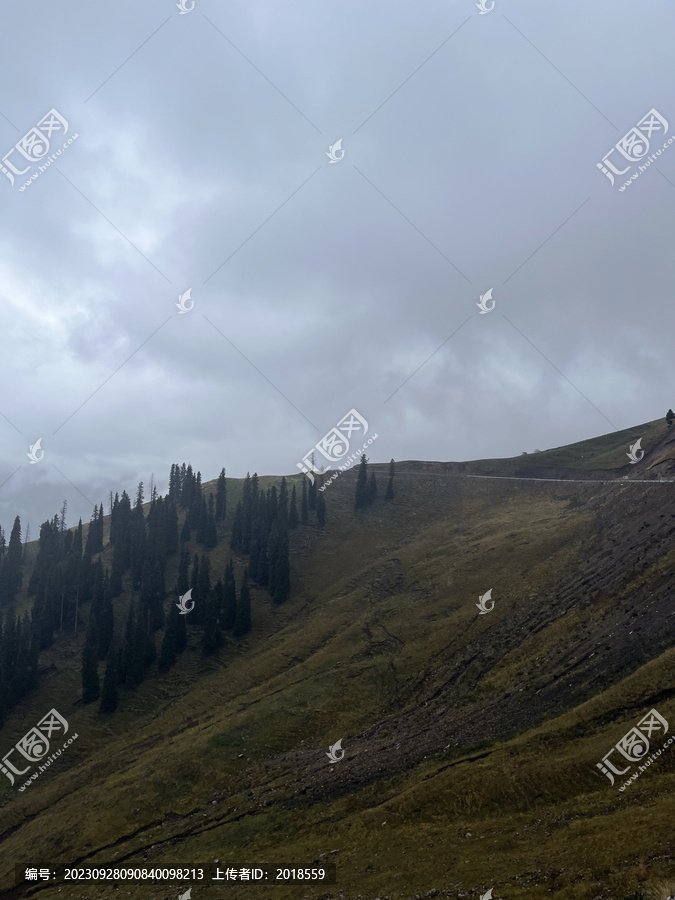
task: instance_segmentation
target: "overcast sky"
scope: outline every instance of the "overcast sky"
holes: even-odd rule
[[[229,475],[297,473],[296,463],[353,407],[377,434],[369,459],[459,460],[504,456],[566,444],[662,416],[675,402],[672,368],[675,310],[672,301],[675,206],[675,142],[622,193],[617,189],[641,164],[615,152],[609,159],[626,173],[611,184],[595,165],[654,108],[669,125],[649,127],[650,155],[675,133],[672,55],[675,15],[672,1],[499,0],[483,15],[472,0],[285,2],[199,0],[183,15],[174,0],[2,3],[0,7],[0,149],[21,175],[0,177],[0,522],[8,531],[17,513],[33,537],[67,497],[70,526],[113,491],[154,480],[164,492],[171,463],[189,461],[209,481],[225,466]],[[48,156],[78,135],[24,191],[19,189],[43,164],[44,145],[28,139],[23,156],[14,148],[53,109],[59,114],[37,132],[51,141]],[[194,306],[181,315],[175,303],[189,287]],[[482,315],[476,302],[492,288],[493,310]],[[39,437],[44,457],[33,465],[26,454]]]

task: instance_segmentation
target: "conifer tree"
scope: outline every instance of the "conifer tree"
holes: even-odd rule
[[[118,541],[113,545],[110,580],[110,585],[111,595],[113,598],[117,597],[122,593],[123,587],[124,559],[124,548],[122,542]]]
[[[199,576],[199,557],[198,553],[195,553],[191,569],[190,576],[190,588],[193,592],[192,596],[194,600],[197,589]]]
[[[0,597],[0,603],[11,604],[14,600],[21,586],[22,580],[22,558],[23,554],[21,540],[21,530],[20,517],[16,516],[12,529],[5,559],[2,569],[2,593]]]
[[[143,566],[147,556],[147,543],[146,524],[143,509],[143,482],[140,482],[137,490],[136,501],[132,516],[129,532],[130,538],[129,542],[132,583],[134,590],[140,589],[142,576]]]
[[[218,539],[217,534],[217,529],[215,517],[214,499],[212,494],[209,496],[207,512],[207,519],[204,545],[209,549],[216,548]]]
[[[307,481],[303,476],[302,483],[301,512],[301,520],[302,524],[308,524],[309,520],[309,512],[307,492]]]
[[[205,656],[215,652],[222,643],[222,636],[218,622],[219,616],[219,608],[218,597],[222,592],[222,584],[218,591],[214,589],[210,590],[203,605],[203,614],[202,616],[204,628],[202,640],[202,654]]]
[[[197,524],[196,538],[197,542],[203,545],[206,543],[208,514],[207,511],[206,498],[202,495],[200,503],[200,509]]]
[[[105,659],[112,641],[114,629],[114,619],[110,580],[106,570],[103,578],[102,593],[98,614],[98,636],[97,659],[101,660]]]
[[[242,505],[241,501],[238,501],[235,512],[231,537],[230,548],[235,552],[240,552],[243,546],[243,518]]]
[[[172,667],[176,660],[177,652],[179,620],[186,618],[180,615],[178,608],[175,603],[172,603],[165,632],[162,643],[158,665],[158,671],[163,672],[167,671]]]
[[[233,633],[235,637],[240,637],[249,632],[251,628],[251,619],[250,596],[248,584],[248,570],[245,568],[238,600],[236,606],[236,615]]]
[[[308,506],[310,511],[314,511],[316,509],[317,495],[317,479],[316,476],[310,484],[308,491]]]
[[[669,427],[672,426],[673,421],[675,418],[675,413],[673,413],[672,409],[669,408],[669,409],[666,415],[666,421]]]
[[[226,504],[227,492],[225,468],[222,468],[217,481],[216,496],[215,517],[216,523],[220,523],[224,521],[226,516]]]
[[[223,589],[223,598],[222,609],[220,615],[220,621],[223,629],[232,629],[235,623],[237,602],[235,581],[232,560],[226,565]]]
[[[394,482],[395,468],[394,459],[392,458],[389,465],[389,478],[385,494],[385,501],[394,499]]]
[[[117,707],[118,701],[118,693],[117,689],[118,685],[117,660],[117,653],[111,641],[106,660],[106,666],[99,710],[102,713],[113,713]]]
[[[138,640],[139,626],[135,604],[132,599],[125,629],[124,656],[125,683],[131,686],[137,685],[142,681],[144,664],[144,642]],[[143,631],[141,622],[140,630],[142,635]]]
[[[324,496],[323,492],[319,492],[317,498],[316,516],[317,520],[317,525],[322,528],[325,526],[326,518],[326,508]]]
[[[288,527],[288,519],[289,515],[288,508],[288,491],[286,478],[282,477],[279,496],[279,505],[278,512],[280,519],[284,526]]]
[[[297,528],[299,521],[299,516],[297,506],[296,484],[293,484],[289,512],[289,528],[293,529]]]
[[[200,560],[196,590],[196,602],[195,607],[192,613],[192,624],[205,625],[205,617],[211,591],[210,566],[209,556],[203,555]]]
[[[190,541],[191,535],[188,518],[186,514],[180,535],[180,540],[182,544],[184,544]]]
[[[275,603],[283,603],[290,594],[290,555],[287,529],[280,517],[275,521],[270,535],[269,548],[269,593]]]
[[[182,549],[176,586],[176,591],[179,597],[180,596],[187,592],[190,586],[189,577],[189,571],[190,555],[188,549]]]
[[[179,544],[178,517],[175,503],[170,500],[164,503],[164,544],[166,557],[171,557],[177,552]]]
[[[82,702],[86,704],[98,699],[100,692],[100,686],[97,663],[98,656],[97,651],[97,626],[96,617],[92,610],[89,619],[82,659],[81,675],[82,679]]]
[[[365,452],[361,457],[357,478],[355,494],[355,509],[364,509],[368,502],[368,486],[367,463]]]

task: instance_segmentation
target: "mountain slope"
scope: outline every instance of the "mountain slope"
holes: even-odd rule
[[[265,592],[253,590],[253,631],[239,644],[231,640],[216,659],[200,658],[197,633],[173,670],[149,678],[107,718],[77,702],[82,639],[59,638],[40,658],[44,672],[38,689],[14,710],[0,734],[7,749],[52,706],[62,712],[79,738],[26,792],[2,785],[0,884],[9,889],[13,863],[125,864],[164,867],[219,861],[237,865],[337,863],[338,884],[268,887],[275,897],[403,897],[431,890],[474,897],[494,886],[494,897],[626,897],[644,883],[662,897],[673,868],[672,826],[675,755],[666,750],[654,766],[621,794],[595,765],[651,707],[675,722],[675,607],[671,575],[674,553],[673,483],[650,480],[675,477],[673,432],[660,422],[647,425],[531,456],[466,463],[398,462],[394,501],[379,500],[362,515],[353,513],[355,471],[342,474],[325,492],[329,523],[323,531],[306,525],[291,533],[292,599],[274,608]],[[40,897],[97,897],[115,893],[110,884],[39,888]],[[260,886],[193,885],[193,896],[254,897]],[[131,897],[176,897],[179,886],[120,884]],[[229,557],[230,512],[225,532],[211,556],[212,570],[221,570]],[[625,452],[640,436],[646,453],[640,464],[630,466]],[[345,758],[330,766],[325,750],[342,738]],[[491,588],[494,611],[479,616],[476,603]],[[382,497],[387,466],[376,466]],[[124,618],[115,601],[118,632]]]

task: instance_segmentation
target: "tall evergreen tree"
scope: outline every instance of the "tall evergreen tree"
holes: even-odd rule
[[[109,648],[106,661],[106,666],[99,710],[102,713],[113,713],[117,707],[118,701],[118,690],[117,653],[111,641]]]
[[[97,659],[101,660],[105,659],[112,641],[114,629],[114,619],[110,579],[106,570],[103,578],[102,593],[98,615],[98,636]]]
[[[270,535],[269,548],[269,593],[275,603],[283,603],[290,594],[290,554],[287,528],[279,516],[274,524]]]
[[[225,468],[222,468],[217,481],[216,496],[215,517],[216,523],[220,523],[225,520],[226,514],[227,490]]]
[[[316,476],[310,484],[308,491],[308,506],[310,511],[314,511],[316,509],[317,495],[317,479]]]
[[[307,493],[307,481],[303,476],[302,483],[301,512],[301,520],[302,524],[308,524],[309,520],[309,511]]]
[[[86,704],[98,699],[100,692],[100,686],[97,663],[98,659],[97,646],[98,641],[96,616],[92,613],[89,619],[82,659],[81,675],[82,679],[82,702]]]
[[[21,525],[19,516],[16,516],[11,533],[7,551],[2,569],[2,579],[0,599],[0,603],[11,604],[14,600],[21,586],[23,577],[22,570],[22,560]]]
[[[296,484],[293,484],[289,512],[289,529],[295,529],[299,523],[299,516],[297,506]]]
[[[137,639],[138,627],[135,603],[132,599],[125,628],[125,636],[123,656],[124,664],[125,683],[131,686],[137,685],[142,681],[144,664],[143,659],[143,648]]]
[[[203,495],[201,498],[199,515],[197,523],[196,539],[198,543],[205,545],[207,540],[207,531],[208,515],[206,501],[206,499]]]
[[[223,599],[220,620],[222,628],[227,629],[232,629],[235,623],[237,602],[236,589],[232,559],[226,566],[223,590]]]
[[[248,584],[248,570],[245,569],[236,608],[236,615],[233,632],[234,636],[239,637],[249,632],[251,628],[251,617],[250,596]]]
[[[243,545],[243,514],[241,501],[238,501],[235,512],[231,537],[230,548],[235,552],[241,552]]]
[[[368,484],[367,461],[365,452],[361,457],[357,478],[355,494],[355,509],[364,509],[368,502]]]
[[[167,671],[172,667],[175,662],[177,655],[179,620],[186,618],[180,614],[176,603],[172,603],[168,618],[168,621],[161,648],[158,666],[158,671],[163,672]]]
[[[203,605],[203,613],[202,617],[204,628],[202,640],[202,654],[205,656],[215,652],[222,643],[222,636],[218,622],[219,616],[219,605],[218,598],[222,593],[222,584],[218,582],[219,588],[218,592],[214,589],[210,590]]]
[[[385,501],[394,499],[394,486],[395,466],[394,459],[392,458],[389,465],[389,478],[385,494]]]
[[[218,540],[217,531],[217,527],[215,517],[215,507],[212,493],[209,497],[207,512],[207,520],[205,540],[205,546],[209,549],[214,549],[217,545]]]
[[[326,518],[326,508],[324,496],[323,492],[319,492],[317,498],[316,516],[317,520],[317,525],[322,528],[325,526]]]

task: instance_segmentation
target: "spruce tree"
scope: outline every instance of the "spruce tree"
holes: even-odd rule
[[[158,671],[163,672],[167,671],[172,667],[175,662],[177,654],[179,623],[186,616],[181,616],[176,603],[172,603],[165,632],[162,643],[158,665]]]
[[[202,654],[205,656],[215,652],[222,642],[222,637],[218,623],[219,613],[219,605],[218,598],[222,593],[222,584],[217,593],[215,589],[210,590],[203,605],[203,614],[202,616],[204,628],[201,647],[202,647]]]
[[[293,484],[289,512],[289,529],[295,529],[299,523],[299,516],[297,506],[296,484]]]
[[[186,514],[180,535],[180,540],[182,544],[184,544],[190,541],[191,535],[188,518]]]
[[[309,520],[309,513],[307,493],[307,481],[303,476],[302,483],[301,512],[301,520],[302,524],[308,524]]]
[[[308,491],[308,506],[310,511],[314,511],[316,509],[317,493],[317,479],[316,476],[310,484]]]
[[[245,569],[236,608],[236,615],[233,633],[235,637],[240,637],[249,632],[251,628],[251,619],[250,596],[248,584],[248,570]]]
[[[112,603],[112,598],[110,581],[107,570],[104,575],[102,590],[102,595],[98,615],[98,637],[97,658],[101,660],[105,659],[112,641],[114,629],[114,617]]]
[[[111,641],[106,662],[106,666],[99,710],[102,713],[109,713],[114,712],[117,707],[118,701],[118,676],[116,664],[117,658],[117,653]]]
[[[368,485],[367,462],[365,452],[361,457],[357,478],[355,494],[355,509],[364,509],[368,502]]]
[[[92,612],[89,619],[82,659],[81,675],[82,679],[82,702],[86,704],[98,699],[100,692],[100,685],[97,664],[98,657],[97,650],[97,628],[96,617]]]
[[[666,415],[666,421],[669,427],[672,426],[673,421],[675,418],[675,413],[673,413],[672,409],[669,408],[669,409]]]
[[[235,552],[240,552],[243,546],[243,518],[242,505],[241,501],[238,501],[235,512],[231,537],[230,548]]]
[[[275,603],[283,603],[290,594],[290,555],[287,529],[280,516],[275,522],[270,535],[270,549],[269,553],[270,563],[269,593]]]
[[[14,600],[21,586],[22,580],[22,561],[23,553],[21,539],[21,525],[19,516],[16,516],[11,533],[6,555],[2,570],[3,577],[2,586],[4,597],[0,595],[0,603],[11,604]]]
[[[395,468],[394,459],[392,458],[389,465],[389,478],[385,494],[385,501],[394,499],[394,482]]]
[[[222,468],[217,481],[216,495],[215,516],[216,523],[220,523],[224,521],[226,516],[226,502],[227,493],[225,468]]]
[[[217,533],[217,529],[215,517],[214,500],[212,493],[209,497],[207,512],[207,520],[204,545],[209,549],[212,549],[216,547],[218,540]]]
[[[190,615],[192,616],[192,624],[205,625],[205,618],[211,592],[210,565],[209,556],[203,555],[200,560],[198,576],[196,588],[196,602],[194,610]]]
[[[208,515],[206,502],[206,498],[203,496],[201,497],[199,515],[197,525],[196,538],[197,542],[203,545],[206,544],[207,538],[207,533]]]
[[[237,602],[235,582],[232,559],[226,566],[224,579],[222,607],[219,618],[223,629],[232,629],[235,623]]]
[[[324,496],[323,492],[319,492],[317,498],[316,516],[317,520],[317,525],[324,528],[326,520],[326,508]]]
[[[143,617],[137,616],[135,602],[132,599],[125,629],[124,658],[125,683],[131,686],[139,684],[143,680],[144,658],[144,641],[139,639],[139,620]],[[140,626],[140,635],[144,634],[141,621]]]

